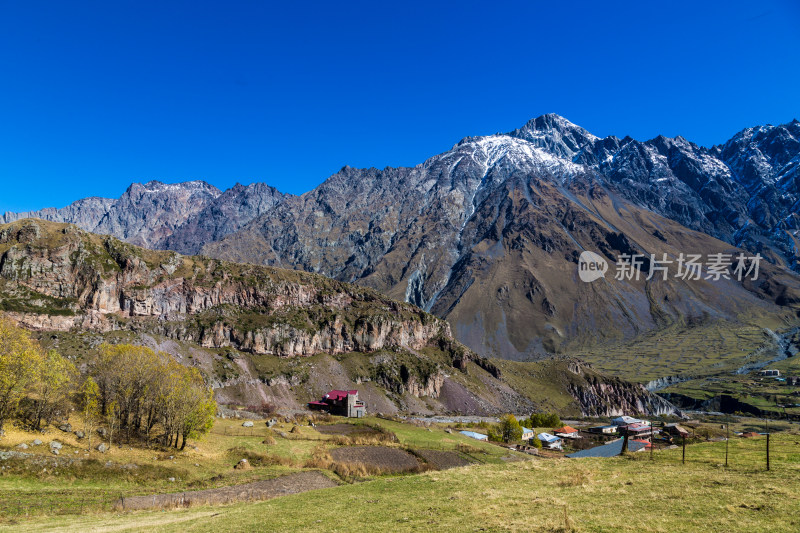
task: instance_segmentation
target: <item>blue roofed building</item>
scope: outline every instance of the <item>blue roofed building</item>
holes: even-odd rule
[[[488,441],[488,437],[487,435],[471,431],[460,431],[460,433],[466,436],[477,440]]]
[[[569,454],[565,457],[572,458],[599,457],[611,458],[622,454],[623,439],[619,439],[603,445]],[[628,445],[629,452],[637,452],[645,449],[648,443],[631,440],[629,440]]]

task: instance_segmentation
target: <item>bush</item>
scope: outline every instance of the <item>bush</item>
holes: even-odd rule
[[[554,413],[533,413],[525,422],[532,428],[541,427],[554,428],[562,426],[562,423],[558,415]]]

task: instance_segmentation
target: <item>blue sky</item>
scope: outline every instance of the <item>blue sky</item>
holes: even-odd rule
[[[541,114],[555,112],[599,135],[630,135],[639,139],[678,134],[705,145],[722,142],[744,127],[800,119],[800,3],[791,1],[729,2],[535,2],[316,2],[94,1],[0,1],[0,212],[64,205],[87,195],[118,197],[131,182],[157,179],[167,182],[203,179],[223,189],[236,183],[263,181],[292,194],[310,190],[344,165],[359,167],[413,165],[449,148],[464,136],[508,131]]]

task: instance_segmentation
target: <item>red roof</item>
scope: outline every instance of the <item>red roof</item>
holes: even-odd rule
[[[327,394],[326,394],[324,398],[334,400],[344,400],[349,395],[357,395],[359,391],[355,390],[346,391],[340,390],[332,390]]]
[[[649,448],[653,445],[651,443],[645,440],[636,439],[632,439],[633,442],[643,443],[646,444],[645,448]]]
[[[578,430],[569,426],[563,426],[563,427],[555,429],[553,433],[562,433],[567,434],[574,433],[578,432]]]

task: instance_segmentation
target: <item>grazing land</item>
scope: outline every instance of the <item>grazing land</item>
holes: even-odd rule
[[[83,531],[92,530],[135,531],[146,529],[156,532],[182,531],[350,531],[357,527],[380,531],[511,531],[528,530],[589,532],[746,531],[750,533],[794,532],[800,529],[800,517],[795,513],[800,503],[800,447],[798,434],[775,434],[774,469],[765,471],[761,454],[744,453],[756,449],[756,440],[739,439],[729,442],[739,463],[726,469],[723,465],[725,442],[713,442],[691,445],[686,465],[681,463],[681,449],[659,451],[651,461],[648,452],[610,459],[534,459],[520,462],[477,465],[410,476],[392,476],[259,502],[161,512],[106,513],[63,519],[44,517],[5,525],[8,531]]]

